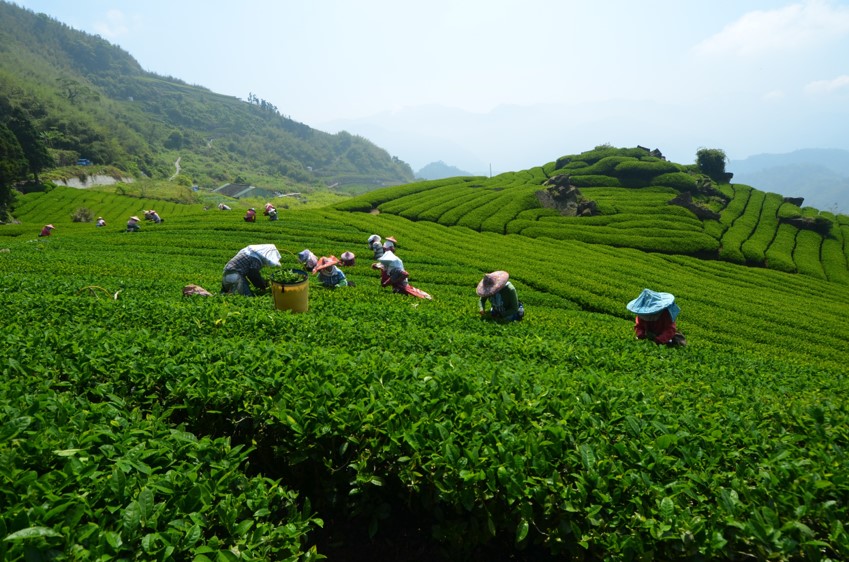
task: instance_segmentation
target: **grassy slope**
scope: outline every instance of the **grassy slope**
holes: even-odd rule
[[[530,492],[531,519],[549,539],[532,531],[528,540],[593,557],[645,553],[724,557],[735,551],[761,556],[779,552],[800,557],[804,540],[819,539],[827,556],[847,555],[846,537],[833,524],[845,516],[847,423],[846,393],[849,287],[806,276],[572,241],[535,240],[380,215],[320,210],[282,212],[280,222],[246,225],[236,213],[205,212],[193,206],[168,208],[166,222],[134,234],[61,221],[54,236],[38,240],[37,229],[57,213],[45,215],[52,193],[23,197],[22,224],[2,228],[0,293],[9,326],[29,347],[4,347],[3,366],[13,357],[24,365],[57,360],[87,372],[89,357],[101,357],[106,366],[96,373],[118,393],[146,408],[140,393],[160,394],[160,400],[228,411],[231,418],[254,418],[273,430],[276,408],[295,416],[315,451],[327,436],[358,434],[360,442],[339,469],[364,498],[399,508],[393,493],[444,502],[446,509],[433,531],[447,545],[481,540],[479,504],[489,506],[497,534],[489,541],[509,550],[528,516],[519,506],[487,499],[486,488],[458,478],[457,467],[470,462],[473,447],[508,449],[482,462],[484,472],[517,455],[554,463],[563,483],[543,485],[531,467],[512,468],[549,492]],[[269,298],[186,300],[179,291],[188,282],[217,290],[223,265],[244,244],[275,242],[291,265],[296,252],[307,246],[319,255],[353,250],[360,258],[349,274],[358,287],[337,293],[311,287],[310,313],[298,317],[274,312]],[[679,324],[691,342],[687,348],[672,350],[632,340],[632,319],[623,306],[644,287],[674,291],[682,308]],[[524,323],[502,326],[478,321],[474,286],[484,271],[508,269],[528,312]],[[412,283],[435,296],[432,302],[415,301],[379,290],[364,242],[373,233],[396,236]],[[252,464],[311,491],[285,453],[288,443],[259,449]],[[228,434],[233,428],[210,414],[186,421],[190,431]],[[396,450],[379,436],[399,432],[430,436]],[[758,532],[795,522],[812,532],[785,529],[795,546]],[[193,396],[205,369],[217,373],[205,397]],[[95,298],[82,288],[94,284],[120,296],[117,301]],[[396,463],[400,456],[418,459],[427,478]],[[39,342],[71,333],[79,338],[74,347]],[[119,198],[112,203],[124,214],[147,203]],[[323,409],[310,404],[322,383],[338,390],[322,397]],[[597,479],[598,492],[574,495],[590,475]],[[338,516],[332,507],[313,496],[321,517]],[[670,529],[651,528],[662,504]],[[556,444],[557,452],[534,448],[543,434]],[[331,531],[313,534],[328,553]],[[380,448],[389,448],[394,464],[377,460]],[[737,509],[726,504],[728,489],[740,498]],[[386,480],[386,487],[365,486],[373,475]],[[459,444],[462,460],[451,459],[451,442]],[[640,544],[623,545],[616,537],[631,535]],[[660,442],[669,451],[648,461]],[[132,340],[137,355],[118,350]],[[367,419],[350,426],[351,418],[370,411]],[[500,494],[510,494],[513,486],[502,480]],[[380,520],[379,527],[391,533],[392,521]],[[680,538],[688,533],[695,537],[689,548]],[[327,462],[343,462],[328,448]],[[533,503],[547,496],[554,505]],[[689,457],[684,442],[698,453]],[[283,383],[273,373],[288,373]]]

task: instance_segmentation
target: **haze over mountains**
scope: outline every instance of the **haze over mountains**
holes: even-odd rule
[[[849,175],[844,164],[848,145],[849,105],[839,79],[825,97],[826,86],[813,81],[802,94],[772,95],[756,103],[742,96],[703,96],[695,83],[692,98],[682,102],[621,100],[525,105],[501,105],[480,113],[437,105],[417,105],[358,118],[302,123],[286,117],[288,110],[255,98],[248,102],[141,70],[132,55],[96,36],[81,33],[46,17],[0,2],[4,15],[0,66],[9,78],[0,90],[38,115],[36,125],[51,132],[49,148],[88,157],[100,164],[125,160],[150,175],[170,174],[179,150],[184,171],[195,182],[217,184],[241,174],[247,181],[334,184],[357,181],[375,185],[412,180],[413,172],[441,162],[438,178],[448,174],[493,175],[532,168],[603,144],[657,148],[673,163],[692,163],[699,148],[720,148],[727,154],[734,181],[785,195],[804,197],[806,205],[845,212],[849,207]],[[775,161],[746,163],[750,157],[767,153],[776,157]],[[58,87],[65,83],[91,95],[71,95]],[[822,158],[804,147],[828,148]],[[108,129],[117,142],[101,141]],[[87,134],[64,134],[70,126]],[[551,87],[541,76],[540,88]],[[587,87],[579,79],[574,87]],[[60,122],[69,118],[74,126]],[[37,112],[49,107],[49,114]]]
[[[769,191],[789,196],[805,198],[804,205],[827,211],[846,214],[849,210],[849,151],[838,149],[802,149],[784,154],[759,154],[740,161],[730,161],[726,169],[734,173],[733,182],[754,186],[763,191]]]

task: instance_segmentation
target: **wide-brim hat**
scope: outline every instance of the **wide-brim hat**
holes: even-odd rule
[[[258,244],[247,246],[240,251],[258,259],[265,265],[276,267],[281,266],[281,254],[274,244]]]
[[[674,322],[680,311],[680,307],[675,302],[675,297],[671,293],[663,292],[658,292],[644,288],[638,297],[630,301],[626,306],[629,311],[637,315],[652,315],[668,309]]]
[[[397,240],[395,238],[390,236],[386,238],[386,241],[391,242],[394,244],[397,244]]]
[[[45,227],[49,229],[55,229],[54,225],[51,224],[47,224]]]
[[[403,269],[403,261],[399,258],[391,250],[384,253],[378,260],[385,268],[390,269]]]
[[[309,249],[305,249],[303,250],[297,254],[298,260],[303,263],[307,261],[311,254],[311,252]]]
[[[340,255],[340,259],[343,265],[353,265],[355,261],[355,254],[349,251],[345,251]]]
[[[134,215],[130,217],[130,220],[139,221],[140,221],[140,218]]]
[[[509,276],[508,272],[501,270],[485,274],[481,281],[478,284],[476,290],[477,294],[481,297],[491,297],[503,288],[509,280]]]
[[[330,256],[322,256],[318,261],[316,265],[312,271],[317,274],[321,270],[331,267],[339,263],[339,259],[332,255]]]

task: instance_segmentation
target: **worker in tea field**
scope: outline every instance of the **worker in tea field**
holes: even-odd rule
[[[368,246],[373,252],[375,261],[379,259],[385,253],[381,239],[377,234],[372,234],[368,239]]]
[[[162,219],[155,210],[151,209],[152,210],[146,210],[144,214],[146,220],[148,220],[158,224],[162,222]]]
[[[104,218],[101,216],[102,217],[98,217],[96,224],[97,227],[104,227],[106,226],[106,222]]]
[[[397,240],[393,237],[387,237],[383,245],[384,252],[392,251],[394,254],[396,251]]]
[[[433,298],[427,293],[410,285],[408,281],[409,274],[404,268],[402,260],[395,255],[393,251],[386,251],[379,259],[379,263],[373,264],[372,268],[381,270],[381,287],[391,286],[394,293],[406,294],[430,300]]]
[[[637,339],[647,339],[652,340],[659,344],[674,346],[686,345],[686,338],[677,330],[676,319],[681,309],[675,302],[675,298],[671,293],[653,291],[647,288],[642,291],[638,297],[629,302],[626,306],[628,310],[636,315],[634,330]]]
[[[318,276],[319,281],[327,288],[333,288],[349,286],[349,283],[344,273],[336,266],[340,261],[334,256],[320,258],[314,269],[314,273]]]
[[[509,272],[498,270],[484,275],[476,288],[476,292],[479,297],[479,315],[503,321],[514,321],[521,320],[524,316],[524,308],[523,303],[519,301],[516,289],[509,280]],[[486,312],[486,304],[488,300],[490,304],[490,310]]]
[[[255,222],[256,218],[256,210],[253,208],[249,208],[246,212],[244,219],[245,222],[251,222],[251,223]]]
[[[231,207],[222,202],[218,204],[218,206],[219,210],[226,211],[232,210],[231,209]]]
[[[48,224],[43,227],[38,236],[41,237],[46,237],[51,235],[51,231],[55,229],[54,225],[50,224]]]
[[[226,264],[223,272],[221,294],[236,294],[247,296],[253,296],[249,283],[258,289],[263,291],[268,288],[268,284],[260,273],[264,266],[280,267],[281,254],[274,244],[249,245],[242,249]]]
[[[268,216],[270,221],[274,221],[278,220],[278,214],[274,206],[270,203],[266,203],[265,206],[264,215]]]
[[[136,232],[140,231],[139,223],[140,221],[139,217],[135,216],[131,216],[127,223],[127,232]]]
[[[314,253],[312,253],[309,249],[305,249],[298,253],[297,256],[298,260],[302,265],[307,272],[312,272],[317,264],[318,260]]]
[[[340,260],[343,266],[354,266],[356,258],[355,254],[349,251],[344,251],[340,256]]]

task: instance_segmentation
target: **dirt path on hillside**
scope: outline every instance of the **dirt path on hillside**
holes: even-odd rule
[[[175,162],[175,167],[176,171],[175,172],[169,179],[169,181],[171,181],[175,179],[179,174],[181,170],[180,165],[181,157],[178,157],[176,161]]]

